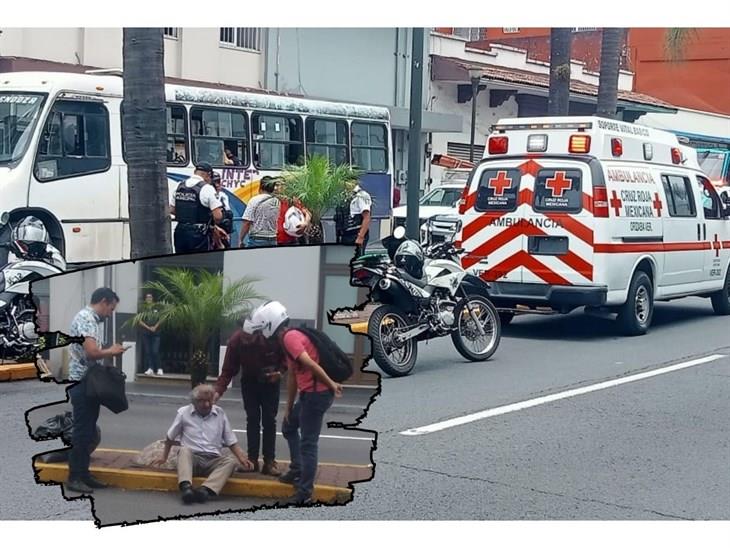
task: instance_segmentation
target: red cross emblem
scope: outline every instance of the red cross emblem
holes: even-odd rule
[[[716,255],[716,257],[719,257],[721,247],[722,247],[717,232],[712,243],[712,247],[715,251]]]
[[[503,196],[506,189],[510,187],[512,183],[512,179],[507,177],[507,171],[498,171],[497,177],[489,179],[488,183],[488,187],[494,191],[494,196]]]
[[[654,201],[652,203],[653,207],[656,211],[657,213],[657,217],[661,217],[662,205],[662,203],[659,197],[658,193],[655,193]]]
[[[620,209],[622,206],[622,200],[618,197],[617,193],[614,189],[612,192],[612,197],[609,203],[610,207],[615,210],[615,216],[618,217],[620,216]]]
[[[562,171],[558,171],[553,178],[548,179],[545,183],[545,187],[551,190],[552,193],[552,197],[563,197],[564,192],[572,187],[572,181],[566,178],[566,173]]]

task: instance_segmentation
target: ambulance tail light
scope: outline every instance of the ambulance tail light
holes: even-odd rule
[[[607,188],[604,186],[593,186],[593,216],[599,218],[609,218],[609,206]]]
[[[588,135],[576,134],[571,136],[569,142],[569,153],[587,153],[590,151],[591,141],[591,137]]]
[[[672,148],[671,150],[671,154],[672,162],[675,164],[681,164],[682,160],[682,154],[680,149],[678,148]]]
[[[506,154],[508,150],[508,141],[509,141],[507,136],[498,136],[496,137],[490,137],[488,141],[488,152],[490,155],[497,154]]]
[[[618,157],[622,156],[623,152],[622,143],[620,139],[616,138],[612,138],[611,141],[611,150],[612,154],[614,157]]]

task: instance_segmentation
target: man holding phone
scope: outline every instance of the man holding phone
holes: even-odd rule
[[[92,294],[90,305],[78,312],[72,321],[69,334],[73,337],[83,337],[83,344],[75,343],[69,346],[69,380],[75,382],[68,391],[73,410],[72,446],[69,456],[69,475],[65,486],[67,490],[85,494],[93,493],[93,489],[107,487],[89,473],[89,466],[100,408],[99,401],[87,398],[85,379],[89,366],[106,358],[120,355],[128,349],[119,344],[113,344],[110,348],[103,349],[103,322],[105,318],[111,317],[120,299],[112,289],[104,287],[96,289]]]

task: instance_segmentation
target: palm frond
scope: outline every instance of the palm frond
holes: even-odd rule
[[[693,28],[670,28],[665,31],[664,38],[664,46],[665,56],[669,61],[678,62],[684,60],[687,46],[690,42],[696,38],[697,34],[697,30]]]

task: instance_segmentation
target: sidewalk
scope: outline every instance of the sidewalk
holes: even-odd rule
[[[146,490],[178,492],[177,477],[174,470],[167,470],[151,467],[142,467],[133,463],[132,459],[139,452],[132,450],[110,449],[99,448],[91,456],[90,470],[97,478],[111,486],[129,490]],[[373,473],[372,465],[348,465],[333,463],[320,463],[315,481],[313,498],[322,502],[332,502],[345,503],[352,499],[352,489],[348,486],[349,482],[371,480]],[[275,478],[257,473],[235,473],[223,489],[222,494],[237,496],[248,496],[278,499],[286,499],[294,495],[294,487],[280,482]],[[66,463],[45,463],[36,458],[33,465],[40,481],[63,483],[67,478],[68,468]],[[205,478],[194,478],[194,484],[199,485]],[[278,461],[287,466],[289,461]]]
[[[0,382],[21,380],[35,378],[38,376],[38,371],[34,363],[2,363],[0,366]]]

